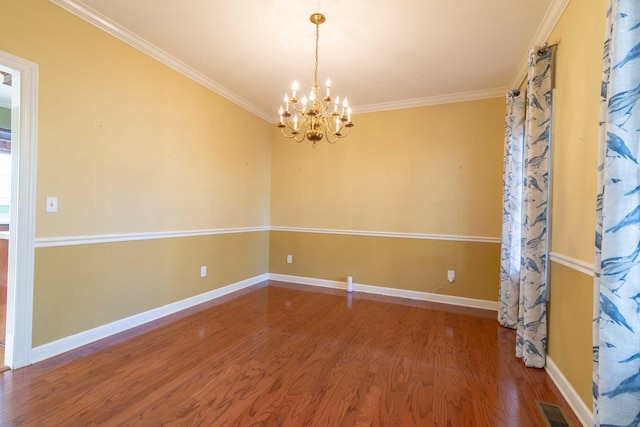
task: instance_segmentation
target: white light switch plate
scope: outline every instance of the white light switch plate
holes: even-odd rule
[[[46,200],[46,206],[45,211],[48,213],[54,213],[58,212],[58,198],[56,197],[47,197]]]

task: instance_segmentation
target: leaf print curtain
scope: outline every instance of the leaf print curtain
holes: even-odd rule
[[[640,3],[636,0],[610,0],[607,15],[607,33],[604,44],[598,188],[596,215],[594,302],[594,379],[593,383],[594,405],[594,425],[599,426],[640,426],[640,285],[640,169],[638,165],[640,146],[640,34]]]
[[[551,48],[530,50],[524,135],[524,141],[518,134],[522,128],[521,122],[509,116],[514,109],[514,101],[507,100],[508,111],[506,127],[502,248],[500,293],[499,300],[499,321],[503,326],[517,328],[516,355],[522,359],[527,367],[544,367],[547,335],[546,314],[548,235],[548,206],[552,91],[551,82],[553,52]]]
[[[520,272],[521,221],[522,195],[522,169],[525,122],[525,94],[519,90],[513,90],[507,94],[507,111],[505,123],[505,149],[503,175],[503,188],[502,243],[501,255],[500,288],[498,311],[499,321],[504,326],[515,329],[517,325],[519,306]]]

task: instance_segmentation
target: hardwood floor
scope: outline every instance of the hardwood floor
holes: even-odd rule
[[[335,426],[544,426],[534,400],[541,400],[561,405],[575,426],[581,425],[544,371],[525,367],[514,355],[514,332],[499,326],[494,312],[355,293],[274,282],[265,283],[28,367],[0,374],[0,425],[96,425]]]

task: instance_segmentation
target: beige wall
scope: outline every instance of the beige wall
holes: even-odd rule
[[[272,183],[271,224],[277,226],[401,232],[496,237],[500,235],[502,160],[505,101],[501,98],[365,114],[354,116],[356,125],[347,139],[332,146],[321,142],[314,151],[307,142],[298,144],[282,137],[276,128],[272,149]]]
[[[238,233],[193,237],[60,247],[40,248],[36,250],[33,333],[33,345],[37,346],[120,319],[209,291],[223,286],[266,273],[268,266],[267,256],[269,235],[265,232]],[[200,278],[200,268],[203,264],[207,266],[207,277]]]
[[[0,49],[39,65],[36,237],[40,238],[269,226],[271,125],[162,64],[47,1],[43,0],[3,1]],[[44,248],[36,249],[33,345],[38,345],[266,272],[268,267],[268,232],[229,235]],[[44,214],[45,196],[59,197],[59,213]],[[208,265],[209,277],[200,280],[200,265]]]
[[[606,0],[570,2],[562,17],[549,38],[550,43],[560,42],[556,55],[552,150],[553,164],[551,226],[551,252],[593,264],[594,247],[600,89],[606,6]],[[550,293],[548,354],[587,405],[591,409],[593,285],[593,277],[552,262],[550,269]]]
[[[102,31],[45,0],[25,0],[3,4],[3,23],[0,27],[0,49],[38,64],[40,73],[36,237],[262,226],[269,225],[270,124]],[[44,213],[45,196],[58,196],[60,212],[54,215]]]
[[[432,292],[438,287],[437,293],[442,294],[491,301],[496,301],[499,281],[495,279],[499,271],[500,245],[493,243],[468,242],[405,238],[361,236],[272,231],[270,238],[270,252],[269,271],[273,273],[316,278],[345,282],[347,276],[352,276],[355,283],[423,292]],[[447,270],[453,270],[457,273],[454,285],[447,285]],[[286,263],[287,255],[293,255],[293,264]]]
[[[551,251],[559,253],[588,262],[594,262],[595,208],[597,181],[598,133],[602,60],[606,6],[605,0],[590,1],[571,1],[548,40],[552,43],[559,42],[556,55],[553,125],[553,171]]]
[[[355,119],[356,125],[347,139],[334,145],[320,143],[314,151],[308,143],[299,144],[283,138],[276,129],[272,147],[271,222],[273,226],[467,236],[499,237],[500,231],[504,99],[498,98],[484,100],[357,115]],[[438,292],[465,297],[496,301],[499,266],[499,244],[443,241],[350,235],[271,232],[269,272],[344,281],[347,275],[352,275],[357,283],[429,292],[446,281],[448,269],[456,270],[457,282]],[[294,254],[294,264],[285,264],[286,254]]]
[[[593,278],[557,263],[551,263],[550,270],[550,293],[548,309],[548,354],[584,402],[589,409],[592,405],[592,349],[593,345],[592,334],[593,304]]]

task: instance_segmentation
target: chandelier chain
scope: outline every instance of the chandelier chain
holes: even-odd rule
[[[319,24],[316,24],[316,36],[315,57],[315,78],[314,83],[317,84],[318,80],[318,73],[319,53],[318,55],[319,49]]]

